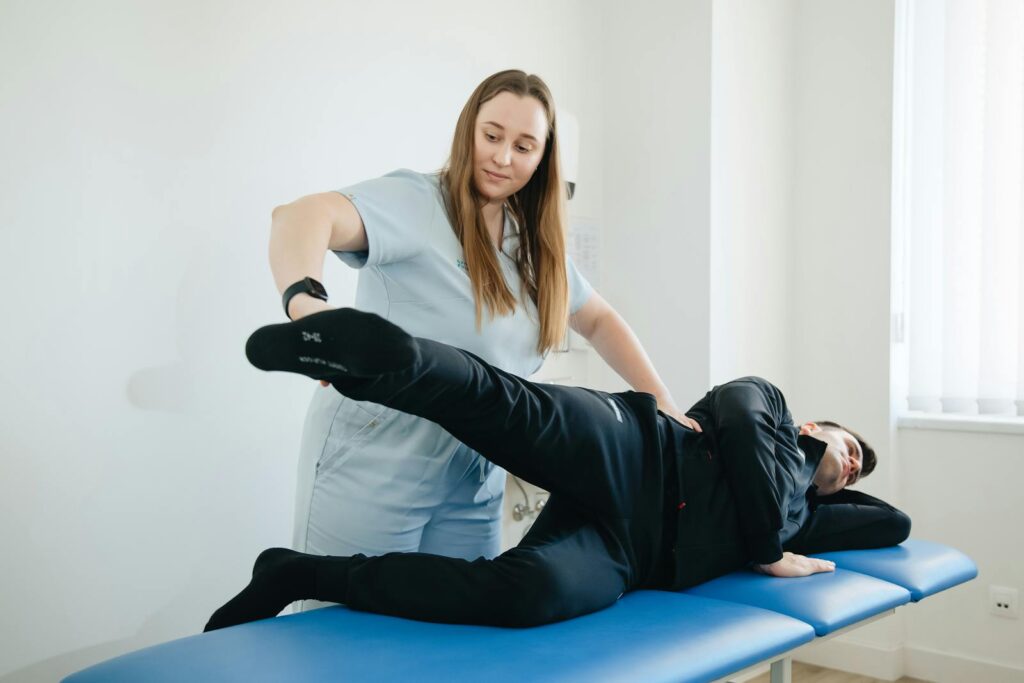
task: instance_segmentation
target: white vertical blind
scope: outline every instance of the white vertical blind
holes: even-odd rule
[[[1024,0],[911,0],[909,14],[906,107],[906,196],[908,270],[907,277],[908,408],[932,412],[1024,415],[1024,246]]]

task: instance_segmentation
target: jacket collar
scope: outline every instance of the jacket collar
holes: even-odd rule
[[[812,472],[815,472],[819,466],[827,447],[826,443],[808,435],[799,435],[797,439],[798,446],[804,454],[806,464],[810,467]]]

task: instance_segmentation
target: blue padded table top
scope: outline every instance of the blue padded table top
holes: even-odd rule
[[[777,612],[811,624],[819,637],[910,602],[910,593],[903,587],[855,572],[838,569],[834,572],[820,573],[805,577],[780,579],[759,574],[749,570],[738,571],[686,590],[685,594],[741,603]]]
[[[330,607],[202,634],[147,648],[96,665],[65,678],[66,683],[191,681],[441,681],[484,680],[489,683],[533,681],[679,682],[712,680],[773,657],[814,639],[813,630],[805,623],[754,607],[670,592],[640,591],[628,594],[607,610],[568,621],[530,629],[513,629],[426,623]]]
[[[910,591],[913,602],[977,577],[977,565],[961,552],[947,546],[927,541],[911,539],[898,546],[869,550],[851,550],[819,554],[814,556],[834,561],[838,567],[881,579],[904,587]]]

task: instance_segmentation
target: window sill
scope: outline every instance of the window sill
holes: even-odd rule
[[[896,425],[900,429],[920,429],[1012,434],[1019,434],[1024,435],[1024,417],[985,415],[960,415],[916,413],[909,412],[898,416]]]

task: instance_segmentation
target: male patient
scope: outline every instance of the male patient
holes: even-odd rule
[[[410,335],[376,315],[342,308],[257,330],[247,342],[247,356],[260,369],[289,371],[328,381],[344,395],[428,418],[507,471],[551,492],[548,503],[520,544],[495,558],[471,561],[418,553],[342,557],[314,556],[278,548],[264,551],[256,561],[250,585],[211,616],[206,631],[274,616],[294,600],[313,599],[342,603],[351,608],[427,621],[508,626],[532,626],[571,618],[607,607],[626,592],[641,588],[674,590],[691,586],[745,566],[782,578],[834,570],[833,564],[802,553],[895,545],[909,536],[910,520],[905,514],[873,497],[845,488],[875,468],[875,454],[860,437],[834,423],[794,425],[781,392],[767,381],[750,376],[714,388],[686,413],[702,426],[699,433],[658,412],[653,396],[636,392],[612,393],[533,383],[494,368],[468,352]]]

